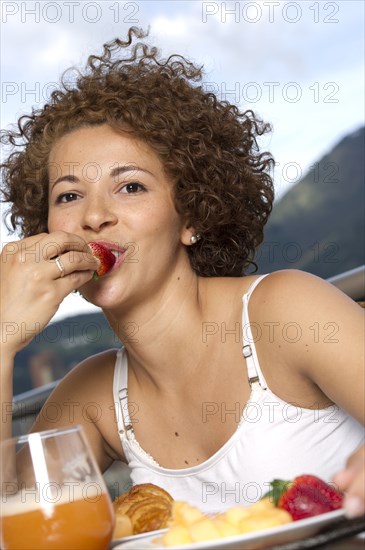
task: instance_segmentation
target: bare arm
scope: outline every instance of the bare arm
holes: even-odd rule
[[[272,274],[262,282],[261,294],[254,295],[256,316],[263,323],[269,314],[271,321],[279,323],[272,347],[280,346],[280,356],[283,362],[300,376],[317,387],[332,401],[337,404],[360,422],[365,424],[365,385],[359,382],[364,379],[364,311],[352,300],[332,285],[315,276],[302,272],[289,270]]]
[[[41,234],[8,244],[4,248],[0,257],[1,279],[1,345],[0,356],[1,362],[0,371],[2,415],[0,427],[1,440],[11,437],[11,407],[13,395],[13,370],[15,354],[29,343],[33,337],[43,329],[54,315],[63,299],[74,289],[78,288],[91,279],[98,263],[87,249],[87,244],[78,236],[60,231],[50,234]],[[58,255],[61,259],[65,275],[61,277],[61,273],[54,260]]]
[[[293,333],[277,330],[277,336],[271,348],[280,347],[280,356],[286,369],[293,369],[297,376],[301,380],[315,391],[319,392],[338,405],[361,423],[365,423],[364,325],[364,311],[352,300],[330,284],[316,277],[306,273],[289,270],[275,273],[266,278],[258,288],[254,301],[256,321],[263,322],[270,311],[271,320],[283,328],[286,323],[288,331],[293,326]],[[365,466],[364,461],[365,451],[363,447],[350,457],[346,468],[335,477],[335,481],[347,492],[345,504],[349,515],[359,515],[365,512]],[[291,390],[295,395],[295,386]]]
[[[105,471],[115,459],[123,458],[116,425],[112,390],[115,356],[115,351],[110,350],[88,358],[72,370],[60,383],[48,398],[30,431],[41,431],[73,425],[82,425],[88,440],[101,471]],[[116,452],[113,448],[117,448],[120,452]]]

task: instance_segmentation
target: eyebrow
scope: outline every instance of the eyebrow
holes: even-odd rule
[[[129,171],[135,172],[139,171],[144,172],[153,176],[154,176],[154,174],[148,170],[137,166],[138,165],[132,164],[117,167],[112,169],[110,173],[110,175],[114,178],[126,172],[131,172]]]
[[[154,176],[154,174],[148,170],[140,167],[134,164],[128,164],[130,165],[118,166],[111,170],[110,175],[113,179],[127,172],[143,172]],[[71,174],[63,175],[56,179],[52,186],[52,190],[57,183],[64,182],[64,181],[72,183],[77,183],[81,180],[78,177]]]

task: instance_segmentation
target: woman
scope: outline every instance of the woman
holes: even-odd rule
[[[331,285],[306,273],[285,270],[263,277],[243,275],[252,262],[272,205],[271,156],[258,150],[256,139],[269,129],[250,112],[244,114],[196,85],[202,71],[177,55],[163,62],[155,50],[132,41],[145,35],[131,28],[127,42],[115,41],[105,46],[102,57],[91,56],[86,73],[54,94],[49,105],[20,121],[17,131],[5,133],[5,139],[20,147],[4,162],[5,199],[12,203],[12,224],[21,228],[24,239],[5,247],[2,256],[2,326],[18,326],[21,330],[8,330],[3,340],[1,378],[3,403],[11,402],[13,356],[46,326],[65,296],[76,289],[89,301],[100,307],[125,347],[93,356],[72,370],[54,391],[32,429],[39,431],[56,425],[47,415],[48,404],[63,411],[57,425],[83,424],[100,467],[105,471],[115,459],[129,462],[134,483],[153,482],[167,489],[176,499],[187,500],[207,511],[220,510],[238,502],[247,504],[261,497],[273,477],[291,478],[305,472],[334,480],[347,494],[345,502],[349,516],[364,513],[363,384],[362,312],[358,306]],[[96,280],[93,276],[99,265],[87,245],[94,241],[112,250],[117,260],[108,274]],[[132,45],[131,56],[120,59],[114,53]],[[10,420],[2,424],[2,437],[11,436]]]

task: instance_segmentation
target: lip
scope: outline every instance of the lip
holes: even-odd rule
[[[126,257],[128,249],[121,246],[118,243],[109,241],[99,240],[94,240],[91,242],[94,242],[101,245],[106,248],[112,252],[118,252],[120,255],[116,260],[114,264],[107,274],[106,273],[103,277],[107,276],[115,270],[122,264]]]

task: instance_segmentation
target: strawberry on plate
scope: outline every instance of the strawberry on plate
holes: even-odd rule
[[[92,252],[93,256],[99,259],[100,265],[94,274],[94,278],[98,279],[97,278],[102,276],[109,272],[111,268],[112,268],[116,261],[116,256],[107,248],[101,244],[97,242],[89,242],[88,245]]]
[[[332,485],[315,476],[307,474],[295,477],[292,481],[286,481],[277,479],[271,482],[271,490],[269,494],[273,499],[276,506],[289,512],[294,520],[297,520],[315,516],[341,508],[343,500],[343,494]]]

